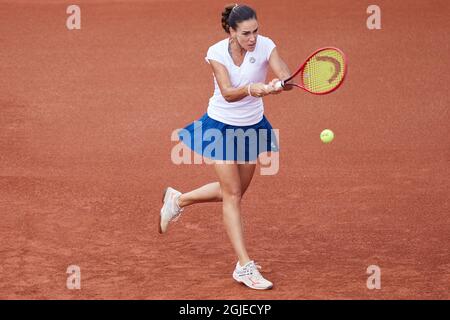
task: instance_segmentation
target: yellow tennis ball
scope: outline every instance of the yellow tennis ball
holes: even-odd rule
[[[326,129],[322,131],[320,135],[320,140],[321,138],[322,142],[326,144],[332,142],[334,138],[334,133],[330,129]]]

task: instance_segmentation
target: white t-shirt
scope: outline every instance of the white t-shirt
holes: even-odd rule
[[[253,83],[265,82],[268,68],[268,62],[273,49],[275,48],[275,44],[270,38],[258,35],[256,45],[253,52],[247,51],[243,62],[240,67],[236,66],[228,50],[229,38],[223,40],[210,47],[205,58],[208,63],[212,60],[216,61],[225,66],[228,71],[230,80],[233,87],[241,87]],[[213,95],[210,99],[207,111],[209,117],[216,120],[227,124],[239,126],[246,126],[255,124],[262,120],[264,112],[264,107],[262,98],[248,96],[239,101],[233,102],[227,102],[222,95],[216,79],[214,78],[215,91]]]

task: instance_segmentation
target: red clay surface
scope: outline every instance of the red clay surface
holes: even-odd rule
[[[190,206],[164,237],[156,232],[162,190],[169,185],[185,192],[216,179],[210,165],[174,165],[170,158],[172,132],[203,115],[213,89],[211,71],[203,59],[209,46],[225,37],[219,22],[223,1],[77,1],[82,11],[82,30],[68,31],[65,26],[69,1],[0,1],[0,236],[0,297],[8,299],[38,298],[59,299],[340,299],[448,299],[450,295],[450,220],[449,216],[450,140],[448,131],[449,35],[449,1],[375,1],[382,8],[382,30],[371,31],[366,28],[367,4],[360,1],[248,1],[258,11],[262,34],[271,37],[293,70],[315,48],[331,45],[344,49],[351,64],[346,82],[335,94],[319,97],[299,91],[265,98],[267,116],[280,133],[280,172],[274,176],[256,175],[242,203],[249,252],[276,287],[268,292],[252,291],[234,282],[231,276],[236,260],[222,224],[220,203]],[[366,268],[373,263],[381,268],[381,290],[366,289]],[[66,268],[73,264],[81,267],[81,290],[66,289]],[[321,144],[319,134],[325,127],[334,130],[336,137],[331,145]]]

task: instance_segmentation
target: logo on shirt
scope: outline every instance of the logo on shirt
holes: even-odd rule
[[[251,62],[249,63],[253,63],[252,64],[256,62],[256,59],[254,57],[250,57],[249,61]]]

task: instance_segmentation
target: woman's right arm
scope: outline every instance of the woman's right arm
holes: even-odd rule
[[[232,86],[227,69],[220,63],[213,60],[209,60],[211,66],[222,95],[227,102],[235,102],[241,100],[249,95],[249,85],[236,88]],[[250,84],[250,92],[252,96],[257,97],[261,97],[270,94],[270,90],[266,89],[264,84],[260,83]]]

